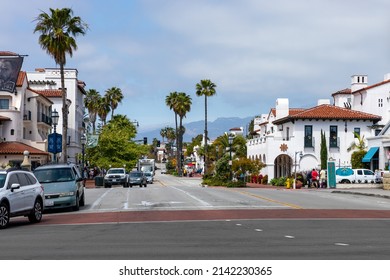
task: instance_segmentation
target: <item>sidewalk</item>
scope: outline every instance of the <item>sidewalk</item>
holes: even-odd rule
[[[383,184],[337,184],[336,188],[317,189],[313,188],[309,189],[305,188],[293,190],[296,191],[302,190],[323,191],[328,191],[334,193],[342,193],[360,195],[373,196],[390,199],[390,190],[383,190]],[[258,184],[254,183],[247,183],[247,187],[254,188],[272,188],[279,189],[284,188],[279,186],[265,185]]]

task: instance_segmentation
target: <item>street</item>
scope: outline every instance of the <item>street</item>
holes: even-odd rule
[[[293,190],[270,188],[256,188],[230,189],[218,187],[202,187],[198,178],[178,178],[168,175],[157,174],[155,183],[145,188],[134,187],[92,188],[86,190],[86,205],[77,212],[58,211],[45,214],[41,223],[32,226],[25,217],[13,219],[8,229],[1,231],[0,240],[1,259],[17,260],[22,259],[80,259],[84,260],[101,259],[119,260],[124,259],[143,260],[152,259],[196,259],[200,260],[213,259],[233,259],[312,260],[367,259],[380,260],[389,258],[390,250],[390,242],[387,237],[390,220],[390,200],[385,198],[335,193],[330,190]]]

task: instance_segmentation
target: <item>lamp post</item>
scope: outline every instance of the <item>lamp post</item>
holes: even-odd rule
[[[54,109],[51,114],[53,128],[54,130],[54,145],[58,144],[57,143],[56,132],[56,127],[58,124],[59,117],[59,113]],[[56,153],[57,152],[53,153],[53,159],[55,163],[57,161],[56,157]]]
[[[296,164],[297,166],[296,158],[299,153],[300,159],[303,155],[302,151],[297,151],[295,152],[294,163],[294,179],[293,188],[296,189]]]
[[[231,134],[230,136],[229,134],[228,139],[229,146],[230,158],[229,164],[230,168],[230,176],[231,180],[233,180],[232,175],[232,145],[234,138]]]
[[[83,134],[80,139],[80,140],[82,147],[82,177],[84,178],[85,162],[85,150],[86,138]]]

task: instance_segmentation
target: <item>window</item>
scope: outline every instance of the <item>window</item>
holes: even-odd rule
[[[304,132],[305,133],[304,138],[304,147],[313,147],[313,127],[311,125],[307,125],[303,128],[305,129]]]
[[[360,137],[360,128],[354,128],[354,138],[356,138]]]
[[[0,99],[0,109],[9,109],[9,99]]]
[[[331,148],[338,147],[337,141],[338,143],[337,130],[337,126],[330,126],[330,132],[329,147]]]
[[[383,99],[378,99],[378,107],[383,107]]]

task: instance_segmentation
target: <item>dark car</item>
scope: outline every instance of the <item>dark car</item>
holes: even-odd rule
[[[133,171],[129,173],[129,186],[131,187],[134,185],[139,185],[140,187],[145,186],[143,187],[147,187],[147,179],[144,173],[142,172],[137,171]]]

